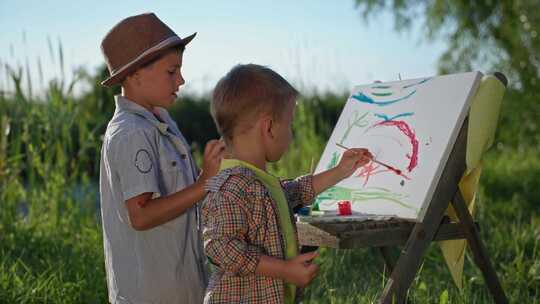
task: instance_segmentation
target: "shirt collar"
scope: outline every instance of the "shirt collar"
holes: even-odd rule
[[[236,159],[222,159],[220,166],[220,171],[226,169],[234,167],[239,166],[250,169],[261,181],[269,186],[272,186],[279,183],[279,178],[278,178],[263,170],[259,168],[254,165],[244,161]]]
[[[125,97],[120,95],[116,95],[115,98],[116,110],[120,112],[120,111],[124,111],[132,113],[141,116],[146,119],[155,126],[156,126],[161,133],[166,135],[169,127],[168,123],[160,122],[155,116],[155,115],[142,106],[130,100]]]

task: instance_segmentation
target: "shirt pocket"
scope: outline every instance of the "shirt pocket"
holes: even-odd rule
[[[168,196],[173,194],[183,189],[185,187],[180,187],[181,181],[180,183],[182,172],[182,167],[179,161],[179,157],[176,156],[169,153],[165,156],[162,155],[160,160],[161,172],[160,177],[163,196]],[[160,225],[159,227],[168,231],[167,233],[171,233],[178,234],[179,230],[184,226],[180,223],[185,220],[186,214],[188,211],[185,213]]]
[[[180,159],[171,154],[161,157],[160,161],[161,171],[161,177],[163,190],[165,196],[169,195],[178,191],[178,179],[180,178],[181,170],[181,165],[179,160]]]

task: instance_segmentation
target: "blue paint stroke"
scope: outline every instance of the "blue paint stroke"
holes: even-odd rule
[[[414,112],[405,112],[407,113],[403,113],[393,116],[394,117],[390,117],[384,114],[379,114],[375,113],[374,115],[377,117],[384,119],[384,121],[389,121],[394,120],[401,117],[411,116],[414,115]]]
[[[416,89],[409,94],[403,97],[396,99],[392,100],[380,101],[376,101],[372,98],[366,95],[361,92],[358,93],[358,95],[354,95],[351,97],[357,100],[357,101],[370,104],[374,104],[380,106],[384,106],[392,104],[406,99],[410,97],[416,93]]]
[[[427,78],[423,80],[416,83],[410,84],[402,87],[402,89],[404,89],[419,85],[424,83],[430,80],[432,78]]]

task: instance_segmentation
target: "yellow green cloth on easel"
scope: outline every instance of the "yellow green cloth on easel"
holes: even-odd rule
[[[469,112],[468,131],[466,154],[466,171],[459,184],[459,188],[471,215],[474,216],[476,195],[482,170],[482,158],[484,153],[490,148],[493,143],[502,101],[506,87],[494,75],[485,75],[481,80],[476,93],[471,103]],[[466,240],[452,240],[439,242],[444,257],[451,273],[454,281],[458,288],[462,289],[462,276],[464,261],[465,251],[467,243]],[[459,221],[451,205],[446,212],[452,221]]]
[[[285,258],[288,260],[298,256],[298,246],[292,221],[289,210],[289,206],[279,178],[276,177],[246,162],[235,159],[223,159],[221,163],[220,170],[238,166],[244,167],[250,169],[261,183],[266,187],[270,195],[277,205],[278,217],[280,225],[280,229],[285,243]],[[294,303],[296,295],[296,286],[290,283],[285,283],[285,303]]]

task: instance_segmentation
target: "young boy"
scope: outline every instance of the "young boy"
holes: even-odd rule
[[[318,266],[310,262],[316,257],[316,253],[298,254],[298,243],[291,209],[297,206],[309,204],[314,196],[352,174],[355,170],[369,161],[371,154],[365,149],[351,149],[346,151],[336,167],[320,174],[303,176],[291,181],[281,181],[266,172],[266,163],[278,161],[287,149],[291,139],[291,129],[298,92],[284,79],[271,69],[257,65],[237,65],[216,85],[212,102],[212,114],[220,132],[225,140],[230,158],[222,160],[221,171],[207,182],[208,195],[203,203],[203,230],[204,250],[210,261],[215,267],[205,297],[205,303],[292,303],[299,300],[296,287],[305,287],[317,274]]]
[[[216,140],[208,143],[205,149],[203,171],[199,174],[190,154],[190,148],[166,109],[174,103],[178,89],[184,82],[181,72],[183,50],[195,35],[182,39],[153,14],[143,14],[124,19],[109,31],[103,40],[102,48],[111,76],[101,84],[108,86],[122,85],[122,94],[116,97],[116,110],[106,129],[102,148],[100,174],[100,187],[103,236],[109,298],[110,303],[202,303],[207,282],[206,261],[203,253],[197,202],[201,201],[206,193],[204,187],[205,180],[218,171],[224,145]]]

